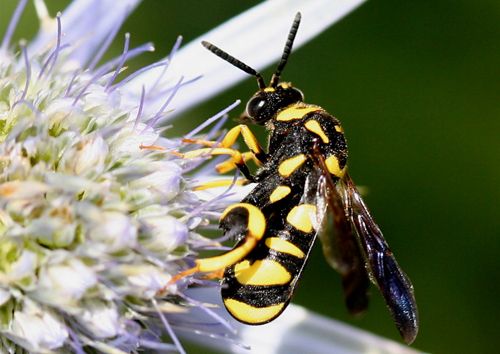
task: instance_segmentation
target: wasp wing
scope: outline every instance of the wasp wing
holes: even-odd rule
[[[368,275],[381,292],[397,327],[405,342],[412,343],[418,333],[418,313],[412,283],[399,266],[380,229],[374,220],[350,177],[347,173],[341,178],[334,182],[327,168],[323,157],[316,146],[314,150],[314,162],[323,170],[328,204],[334,214],[335,236],[327,235],[321,237],[325,253],[330,262],[343,276],[343,282],[347,305],[351,312],[364,309],[367,304]],[[364,268],[359,262],[363,258]],[[335,251],[330,250],[337,247]]]
[[[321,194],[333,215],[331,219],[327,218],[326,222],[332,222],[331,227],[325,227],[323,232],[319,234],[325,258],[330,265],[342,276],[342,283],[346,306],[351,314],[360,314],[368,307],[368,292],[370,283],[365,266],[365,262],[361,252],[359,244],[354,235],[352,226],[345,213],[343,200],[330,176],[326,174],[322,178],[323,184],[320,189]]]
[[[412,343],[418,333],[418,313],[412,284],[406,274],[401,270],[380,229],[373,219],[362,198],[351,178],[347,174],[337,184],[337,189],[343,200],[345,212],[352,225],[363,253],[371,280],[379,289],[382,294],[400,333],[407,343]]]

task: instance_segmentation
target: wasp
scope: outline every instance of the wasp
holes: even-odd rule
[[[241,322],[254,325],[267,323],[281,314],[291,300],[315,239],[319,234],[327,261],[341,276],[346,306],[353,315],[363,311],[367,308],[370,280],[379,289],[402,337],[408,343],[414,342],[418,329],[418,313],[412,284],[400,267],[347,171],[348,150],[343,129],[339,121],[320,106],[305,103],[303,93],[288,82],[281,82],[281,74],[288,60],[301,18],[298,12],[289,32],[281,59],[268,85],[260,73],[211,43],[202,42],[203,46],[222,59],[257,79],[259,89],[250,99],[242,116],[244,122],[266,126],[269,136],[267,152],[263,149],[248,126],[241,124],[229,130],[221,141],[188,140],[206,146],[183,154],[186,159],[206,155],[229,155],[230,159],[218,167],[221,172],[237,167],[248,182],[256,183],[254,189],[240,202],[229,206],[222,214],[220,227],[226,235],[237,240],[235,247],[224,254],[196,260],[194,266],[173,277],[173,282],[193,273],[210,273],[222,276],[221,293],[225,307],[232,316]],[[232,148],[240,135],[250,150],[244,153]],[[255,174],[251,173],[245,162],[251,158],[260,166]],[[333,214],[331,232],[323,232],[326,218],[329,213]]]

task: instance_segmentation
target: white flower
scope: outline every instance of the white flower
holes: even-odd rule
[[[37,268],[37,263],[36,254],[28,250],[21,251],[18,258],[14,259],[12,263],[8,263],[9,255],[12,257],[13,253],[17,247],[14,243],[7,242],[3,242],[0,246],[2,249],[3,262],[2,267],[4,270],[1,274],[2,281],[11,286],[15,285],[20,286],[27,286],[31,285],[34,279],[34,273]]]
[[[178,50],[180,40],[166,59],[128,75],[120,83],[115,79],[132,57],[154,49],[150,43],[130,49],[130,35],[126,34],[123,55],[103,64],[99,61],[126,18],[140,0],[77,0],[54,19],[49,16],[42,0],[34,0],[41,25],[40,33],[28,44],[22,41],[19,47],[11,45],[13,32],[27,0],[20,0],[0,47],[0,352],[60,353],[94,351],[114,353],[156,350],[184,352],[170,323],[203,334],[193,319],[183,320],[174,316],[195,309],[206,313],[229,330],[227,323],[205,304],[189,298],[180,285],[171,287],[178,292],[164,298],[156,295],[179,270],[179,263],[190,263],[197,249],[217,244],[199,235],[200,229],[218,214],[227,203],[226,199],[200,200],[192,189],[193,183],[184,174],[188,163],[170,151],[179,149],[179,139],[162,138],[159,123],[245,78],[244,74],[205,51],[197,39]],[[326,1],[275,0],[264,2],[204,35],[203,39],[223,43],[224,48],[243,57],[259,70],[278,58],[283,44],[283,37],[295,12],[302,10],[304,21],[296,42],[299,46],[357,6],[362,0]],[[165,343],[166,333],[174,344]],[[209,337],[218,335],[208,330]]]
[[[120,320],[119,312],[114,303],[110,302],[99,302],[95,301],[85,305],[85,309],[82,314],[78,317],[78,321],[82,324],[92,333],[95,338],[111,338],[116,336],[122,332],[123,330]]]
[[[36,287],[29,295],[38,301],[69,312],[73,312],[78,309],[79,302],[90,288],[96,285],[97,281],[97,276],[92,269],[84,264],[81,260],[72,258],[73,254],[63,251],[52,252],[47,258],[46,263],[39,269],[38,282]]]
[[[131,286],[120,289],[124,294],[130,295],[143,296],[147,298],[151,298],[172,278],[167,273],[151,265],[123,265],[111,270],[118,277],[124,277]]]
[[[72,171],[75,175],[80,176],[85,173],[100,174],[105,170],[105,159],[109,152],[108,147],[104,139],[100,136],[96,134],[87,136],[78,142],[78,147],[74,150],[70,150],[67,154],[63,154],[61,162],[62,168]]]
[[[96,212],[91,220],[92,226],[88,232],[88,245],[85,245],[86,252],[96,254],[103,253],[114,253],[136,247],[137,237],[137,230],[132,220],[124,214],[117,212],[104,212],[97,210],[93,210]]]
[[[27,300],[23,302],[23,309],[14,312],[11,328],[3,333],[12,340],[31,352],[47,352],[50,350],[61,348],[69,335],[65,325],[61,318],[57,316],[51,311],[45,308],[43,309],[31,301]]]
[[[157,203],[167,203],[178,194],[181,186],[181,179],[182,169],[178,164],[167,161],[154,161],[151,166],[152,172],[146,176],[137,179],[131,182],[130,185],[131,189],[144,189],[150,192],[146,197],[153,198],[158,198]]]
[[[149,240],[144,242],[144,246],[153,252],[160,253],[169,253],[181,245],[186,243],[189,231],[187,225],[172,216],[157,216],[143,217],[144,234],[148,236]]]

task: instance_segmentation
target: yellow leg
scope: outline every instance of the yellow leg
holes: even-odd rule
[[[217,145],[220,146],[220,143],[216,141],[212,141],[199,139],[183,138],[182,141],[184,143],[191,144],[204,145],[202,146],[212,147]]]
[[[163,151],[168,152],[168,153],[179,157],[183,157],[183,154],[177,151],[173,150],[168,150],[164,147],[157,145],[146,145],[142,144],[138,146],[140,149],[158,151]]]
[[[224,137],[221,142],[210,141],[206,140],[198,139],[183,139],[183,141],[189,143],[198,144],[210,147],[217,147],[228,148],[234,145],[236,141],[240,135],[243,137],[245,144],[249,147],[250,151],[254,154],[254,158],[261,162],[258,158],[259,156],[263,156],[264,153],[262,148],[258,142],[255,136],[252,132],[248,126],[241,124],[232,128],[228,132]]]
[[[182,154],[184,158],[194,158],[203,156],[208,155],[227,155],[231,156],[231,161],[235,164],[240,165],[244,164],[242,153],[237,150],[229,148],[203,148],[199,149],[193,150]]]
[[[248,184],[249,182],[248,180],[244,179],[238,179],[235,181],[232,179],[217,179],[219,180],[215,180],[208,182],[203,183],[194,187],[194,190],[204,190],[212,188],[220,187],[229,186],[234,183],[234,184],[238,186],[242,186]]]
[[[216,168],[217,172],[222,173],[226,173],[230,171],[231,171],[237,167],[233,162],[231,159],[230,159],[218,164],[217,164]],[[252,152],[245,152],[241,154],[244,161],[245,162],[251,160],[252,160],[259,166],[263,165],[262,164],[255,156]]]
[[[241,124],[234,127],[229,131],[221,142],[222,146],[227,147],[232,146],[236,141],[240,133],[246,144],[249,148],[252,153],[257,156],[263,152],[263,150],[257,140],[255,136],[252,132],[248,126]]]
[[[266,221],[264,215],[256,206],[246,203],[238,203],[230,206],[222,213],[221,221],[228,217],[247,215],[246,225],[247,229],[244,241],[240,243],[237,247],[221,255],[217,256],[199,259],[195,261],[195,266],[183,271],[172,277],[168,283],[163,288],[158,291],[158,295],[163,294],[169,286],[175,283],[185,277],[197,273],[213,273],[220,275],[223,270],[228,267],[235,264],[241,260],[252,251],[264,235],[266,227]]]
[[[167,149],[163,147],[158,145],[148,145],[140,144],[139,148],[142,150],[142,149],[149,150],[164,151]]]

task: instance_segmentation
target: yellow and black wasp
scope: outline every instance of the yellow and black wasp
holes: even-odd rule
[[[232,250],[219,256],[196,260],[195,266],[175,276],[172,281],[197,272],[223,274],[222,297],[226,308],[237,320],[250,324],[262,324],[273,320],[285,309],[292,296],[316,237],[320,232],[328,209],[333,213],[334,232],[320,235],[328,262],[341,274],[347,308],[353,313],[359,313],[367,307],[370,280],[378,287],[404,340],[409,344],[415,339],[418,329],[418,314],[411,282],[398,265],[379,228],[370,214],[347,171],[347,144],[340,122],[319,106],[305,103],[302,92],[287,82],[281,82],[280,77],[289,57],[301,17],[298,12],[290,30],[280,62],[268,85],[257,71],[210,43],[201,43],[211,52],[257,79],[259,89],[248,102],[242,118],[254,124],[265,126],[269,132],[268,151],[263,150],[247,125],[239,125],[230,130],[220,142],[189,140],[207,147],[184,153],[186,158],[208,155],[230,155],[229,165],[238,167],[248,182],[256,183],[255,188],[239,203],[229,206],[222,215],[220,225],[226,236],[234,237],[239,242]],[[241,134],[250,151],[242,153],[232,147]],[[261,166],[255,174],[251,174],[245,162],[250,157]],[[228,163],[224,163],[219,170],[228,170]]]

